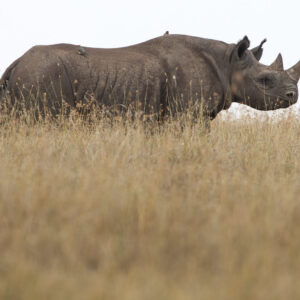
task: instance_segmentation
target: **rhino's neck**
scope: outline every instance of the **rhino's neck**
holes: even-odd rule
[[[230,55],[232,51],[233,46],[220,41],[198,38],[194,38],[196,39],[191,42],[190,47],[192,47],[193,52],[202,57],[209,66],[212,71],[216,81],[220,83],[224,92],[224,109],[229,108],[232,102],[232,98],[230,86],[231,71],[230,64]]]

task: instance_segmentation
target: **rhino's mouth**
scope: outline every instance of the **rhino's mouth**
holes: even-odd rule
[[[280,98],[280,101],[283,101],[289,104],[290,105],[295,104],[297,101],[297,99],[290,99],[284,98]]]
[[[287,95],[283,95],[275,96],[273,95],[268,93],[264,93],[264,96],[270,99],[275,99],[276,103],[280,103],[285,102],[290,104],[291,105],[296,103],[298,98],[298,95],[297,91],[293,91],[293,92],[290,91],[285,94]]]
[[[297,99],[288,99],[285,97],[278,97],[277,99],[276,97],[275,106],[277,106],[279,108],[285,108],[290,106],[296,103],[297,101]]]

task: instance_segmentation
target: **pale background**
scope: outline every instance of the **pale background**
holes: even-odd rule
[[[281,51],[286,69],[300,60],[300,42],[299,38],[300,26],[300,0],[228,0],[224,1],[212,0],[187,0],[183,1],[171,0],[162,1],[154,0],[143,1],[131,0],[100,1],[92,0],[12,0],[8,1],[0,0],[0,74],[2,74],[10,63],[34,45],[66,42],[93,47],[119,47],[141,42],[163,34],[167,29],[172,33],[177,33],[210,38],[224,41],[230,43],[235,43],[245,35],[249,37],[252,47],[256,46],[264,37],[268,39],[261,62],[269,65]],[[293,109],[300,109],[300,101]]]

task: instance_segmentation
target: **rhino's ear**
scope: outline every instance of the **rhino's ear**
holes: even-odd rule
[[[263,44],[268,40],[266,39],[264,39],[260,44],[260,45],[252,49],[251,50],[251,51],[255,57],[258,61],[261,59],[263,52],[263,47],[262,49]]]
[[[249,47],[250,46],[250,42],[247,36],[245,36],[242,40],[237,43],[234,48],[232,57],[234,60],[238,60],[242,59],[246,51]]]

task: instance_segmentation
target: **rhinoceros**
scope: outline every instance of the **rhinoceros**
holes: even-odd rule
[[[101,48],[92,48],[68,44],[60,44],[44,46],[35,46],[10,65],[2,76],[0,84],[5,98],[9,97],[14,105],[24,102],[24,108],[34,105],[39,108],[50,107],[52,113],[57,114],[64,103],[75,108],[81,103],[93,98],[100,107],[119,107],[125,110],[133,106],[144,114],[155,115],[159,121],[170,115],[184,112],[191,107],[201,107],[201,114],[207,119],[214,119],[221,110],[229,108],[232,102],[242,103],[259,110],[273,110],[287,107],[297,102],[298,94],[297,84],[300,74],[300,61],[288,70],[284,70],[281,53],[270,66],[259,63],[263,50],[264,39],[258,47],[249,50],[250,42],[247,35],[237,43],[228,44],[221,41],[177,34],[166,34],[145,42],[127,47],[107,49]]]

